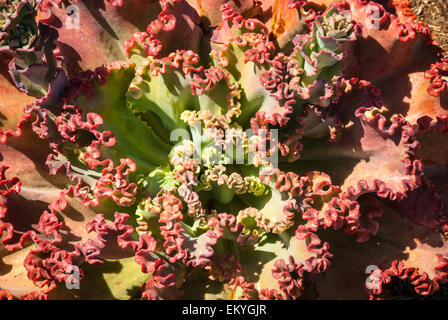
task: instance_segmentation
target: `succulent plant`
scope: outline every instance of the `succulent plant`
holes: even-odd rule
[[[158,0],[110,1],[8,0],[0,1],[1,55],[0,208],[1,247],[0,299],[382,299],[396,296],[396,282],[417,296],[439,295],[448,278],[448,240],[447,153],[445,140],[448,129],[448,62],[426,26],[416,22],[407,1],[327,0],[272,0],[260,1]]]

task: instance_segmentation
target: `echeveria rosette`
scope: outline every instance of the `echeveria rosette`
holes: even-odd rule
[[[444,235],[439,232],[445,229],[446,218],[438,193],[445,199],[445,190],[439,183],[439,190],[428,187],[422,174],[422,163],[416,159],[416,155],[428,154],[429,149],[436,154],[437,137],[444,129],[443,122],[446,117],[443,100],[436,99],[427,94],[420,94],[428,89],[429,83],[424,77],[423,70],[437,59],[437,50],[429,50],[422,54],[416,49],[425,46],[431,47],[431,40],[423,26],[413,23],[400,24],[396,18],[385,11],[378,28],[363,28],[363,34],[369,34],[359,40],[361,58],[371,56],[371,62],[361,62],[358,76],[372,81],[378,88],[365,81],[352,80],[349,95],[343,95],[338,104],[341,108],[339,120],[350,125],[343,130],[341,139],[334,145],[336,149],[328,149],[333,144],[322,141],[309,140],[309,144],[303,144],[302,160],[307,160],[315,165],[318,158],[325,158],[327,162],[320,168],[329,172],[336,182],[340,183],[351,199],[358,198],[358,202],[362,204],[362,199],[373,194],[398,202],[398,213],[390,213],[389,208],[385,209],[383,214],[406,216],[410,220],[425,227],[421,231],[424,235],[407,231],[415,236],[402,243],[396,242],[398,249],[409,246],[404,257],[409,256],[413,259],[387,257],[384,254],[382,262],[375,263],[367,258],[354,259],[356,267],[352,268],[352,277],[358,277],[360,283],[365,279],[360,272],[364,272],[369,265],[377,265],[385,269],[399,264],[404,276],[400,277],[412,285],[419,294],[424,295],[432,294],[445,281],[442,273],[437,273],[444,265],[443,259],[446,255]],[[384,68],[385,63],[377,62],[373,68],[372,62],[378,60],[372,50],[376,45],[378,52],[385,52],[388,56],[386,64],[394,60],[390,57],[407,51],[406,60],[419,62],[402,67]],[[341,284],[329,285],[332,289],[322,295],[327,298],[333,296],[353,298],[361,292],[358,285],[353,289],[357,292],[345,294],[335,288],[354,282],[352,278],[333,277],[340,280]],[[380,244],[387,233],[381,230],[383,217],[379,221],[379,231],[377,222],[364,220],[372,225],[373,234],[379,232],[377,237],[368,242],[374,245],[376,238]],[[365,21],[360,17],[366,8],[366,4],[355,0],[350,6],[353,15],[357,21]],[[358,248],[345,245],[333,247],[336,255],[343,256],[342,247],[350,248],[347,252],[370,250],[360,244]],[[351,114],[348,110],[352,105],[351,101],[357,101],[354,113],[360,120],[346,118]],[[386,135],[395,140],[393,148],[383,146],[387,140]],[[437,253],[423,259],[422,247],[429,252],[434,249]],[[357,90],[364,90],[363,94],[359,94],[354,100],[346,100]],[[373,172],[383,178],[378,179],[368,176],[368,172]],[[409,205],[415,201],[428,204],[425,206]],[[353,154],[360,152],[360,157],[368,160],[356,160]],[[329,169],[328,160],[339,166]],[[350,150],[342,146],[350,139]],[[375,164],[377,155],[381,158],[381,165]],[[383,10],[379,4],[371,3],[367,5],[374,6]],[[391,281],[391,277],[380,279],[386,283]],[[384,76],[385,72],[397,72],[397,74]],[[391,271],[383,271],[390,275],[400,276]],[[308,161],[304,161],[304,168],[308,167]],[[403,179],[397,177],[401,170]],[[365,165],[373,165],[372,169],[368,169]],[[365,242],[366,238],[362,237],[357,239]],[[387,200],[388,207],[393,204]],[[316,154],[317,149],[323,152]],[[387,20],[391,23],[383,25]],[[431,118],[435,118],[430,126]],[[423,163],[431,163],[423,159]],[[426,114],[431,117],[421,117]],[[356,133],[361,127],[365,128]],[[418,141],[422,142],[421,149]]]
[[[82,186],[81,183],[88,184],[95,172],[89,173],[88,169],[96,169],[97,165],[108,167],[110,162],[106,160],[106,165],[96,159],[95,154],[91,149],[99,153],[98,149],[94,149],[98,143],[108,147],[112,147],[116,148],[117,153],[124,153],[135,152],[128,149],[132,146],[123,142],[125,135],[120,136],[120,131],[123,131],[123,121],[128,121],[136,123],[140,123],[140,120],[131,113],[129,113],[129,120],[122,116],[126,113],[127,108],[125,92],[117,87],[117,81],[123,82],[123,87],[126,88],[133,74],[134,68],[132,64],[118,63],[103,68],[99,68],[92,75],[87,72],[81,74],[72,80],[69,89],[69,94],[67,98],[67,104],[62,107],[62,111],[58,110],[61,115],[55,114],[54,110],[45,108],[52,99],[51,92],[47,98],[39,101],[39,105],[35,105],[31,109],[38,112],[39,116],[39,120],[33,124],[35,130],[39,129],[40,136],[52,140],[53,155],[50,155],[47,162],[51,168],[51,172],[54,173],[64,169],[71,180],[77,181],[79,183],[62,192],[61,195],[67,195],[73,193],[76,197],[81,198],[85,205],[98,206],[97,198],[101,196],[102,191],[91,189],[86,186]],[[118,241],[118,245],[124,247],[132,246],[136,252],[136,261],[142,264],[144,273],[159,271],[163,273],[162,269],[170,268],[164,261],[168,260],[172,263],[179,259],[186,259],[186,254],[192,265],[211,268],[209,260],[210,257],[198,258],[205,254],[191,249],[191,254],[188,248],[179,247],[179,242],[182,246],[182,227],[179,223],[175,224],[173,230],[172,220],[168,225],[168,229],[161,227],[163,238],[165,239],[164,246],[167,246],[165,255],[172,254],[173,251],[178,253],[173,257],[165,256],[165,260],[161,258],[149,257],[154,250],[154,255],[158,254],[154,246],[147,243],[149,241],[154,244],[154,239],[149,237],[151,235],[141,237],[141,242],[122,242]],[[274,201],[275,205],[263,204],[259,213],[257,208],[253,208],[252,213],[249,217],[244,217],[244,214],[248,214],[246,209],[240,218],[248,224],[251,217],[258,220],[261,228],[265,231],[274,231],[281,234],[285,228],[293,224],[291,220],[294,216],[294,211],[298,209],[296,204],[296,200],[292,199],[286,201],[282,199],[274,187],[278,188],[284,193],[288,191],[288,188],[293,188],[294,183],[288,182],[285,187],[274,180],[271,193],[276,193],[276,196],[268,194],[267,198],[273,198],[267,202]],[[228,189],[230,193],[230,198],[224,199],[220,196],[219,200],[227,204],[232,198],[233,189],[239,185],[240,189],[239,194],[247,192],[255,194],[259,196],[263,195],[264,188],[261,181],[255,177],[244,179],[236,172],[229,175],[227,180],[221,172],[214,172],[217,168],[210,168],[211,172],[210,179],[217,179],[220,181],[206,181],[205,183],[210,185],[217,184],[210,189],[223,187]],[[98,235],[99,241],[90,240],[81,242],[76,245],[76,250],[71,253],[77,257],[82,253],[85,257],[86,262],[94,264],[100,261],[97,257],[100,250],[106,250],[105,237],[101,234],[110,230],[116,230],[123,226],[118,222],[109,227],[103,220],[96,219],[89,224],[88,230],[95,230]],[[221,222],[208,221],[202,228],[212,228],[217,230],[212,231],[210,230],[205,233],[205,240],[201,237],[198,239],[192,238],[186,242],[192,245],[205,241],[205,247],[210,247],[209,252],[214,244],[212,240],[206,239],[216,239],[215,244],[222,247],[222,244],[216,242],[223,234],[222,228],[228,227],[232,232],[236,233],[237,245],[243,245],[239,232],[246,229],[241,222],[235,225],[235,217],[229,214],[223,213],[220,217]],[[233,99],[226,99],[218,100],[218,110],[210,100],[216,101],[216,97],[213,96],[213,91],[208,85],[205,90],[209,91],[210,98],[201,101],[207,107],[203,110],[205,116],[204,123],[213,125],[213,120],[208,116],[206,111],[212,110],[220,117],[215,121],[218,123],[227,121],[230,122],[232,115],[237,114],[238,105],[234,105]],[[115,138],[122,143],[115,145],[110,141],[102,142],[105,132],[100,133],[95,130],[99,127],[103,125],[107,128],[112,128],[115,133],[114,140]],[[158,154],[159,159],[150,156],[142,146],[137,146],[134,151],[154,166],[159,164],[163,154]],[[174,195],[168,195],[163,198],[162,202],[168,201],[167,204],[169,208],[177,208],[179,216],[176,219],[182,220],[182,213],[178,211],[182,204]],[[189,211],[195,212],[194,204],[191,204],[188,188],[182,185],[177,192],[189,206]],[[87,150],[82,149],[81,134],[83,130],[91,133],[95,137]],[[88,113],[85,121],[77,116],[78,109],[76,105],[80,105],[84,112],[89,112],[95,105],[95,110],[103,116],[102,120],[91,113]],[[144,295],[152,297],[165,295],[164,291],[159,294],[157,290],[151,289],[151,284],[149,283],[145,286]],[[182,284],[182,277],[179,281],[168,280],[174,277],[167,275],[166,277],[162,277],[168,287]],[[174,62],[178,62],[179,58],[191,58],[192,54],[189,52],[180,52],[172,58]],[[81,154],[76,162],[74,159],[70,162],[58,159],[61,157],[66,159],[73,158],[73,143],[77,144],[76,153]],[[114,109],[109,107],[113,104],[118,108],[123,108],[120,113],[120,117],[107,116]],[[220,254],[213,258],[215,266],[213,266],[214,272],[219,274]],[[202,92],[196,89],[202,88],[192,80],[191,87],[197,90],[196,94],[202,97]],[[230,114],[221,115],[220,109],[225,109],[226,105],[224,103],[236,109],[229,108]],[[275,208],[276,205],[282,205],[283,201],[285,207],[284,212],[276,213]],[[188,66],[184,65],[181,71],[188,74],[190,71],[199,72],[203,70],[189,70]],[[213,69],[209,69],[204,72],[205,76],[210,77],[212,71],[218,71]],[[51,132],[49,125],[53,122],[58,132]],[[228,90],[236,89],[238,87],[227,82]],[[64,200],[59,198],[58,207],[64,206]],[[104,169],[101,174],[102,179],[110,169]],[[121,219],[118,221],[125,221],[124,216],[117,215],[115,219]],[[303,241],[311,236],[305,233],[300,240]],[[143,132],[152,132],[150,128],[142,127]],[[89,189],[91,190],[94,197],[93,199],[89,199]],[[160,281],[154,274],[151,282]],[[314,239],[312,247],[318,245],[319,241]],[[134,90],[130,96],[132,98],[136,97],[135,86]],[[139,111],[144,113],[147,110],[136,110],[131,107],[131,111]],[[283,180],[285,179],[280,172],[280,176],[275,179]],[[206,191],[211,188],[203,185],[201,187]],[[89,166],[89,168],[78,168],[84,164]],[[145,168],[143,163],[139,168],[144,172]],[[203,83],[196,76],[195,79],[199,84]],[[254,201],[249,197],[245,203]],[[68,254],[70,263],[73,262],[70,254]],[[119,205],[125,205],[126,203],[119,201]],[[138,161],[138,156],[134,154],[133,157]],[[288,175],[288,179],[297,179]],[[82,172],[85,173],[83,176],[77,175]],[[313,267],[312,264],[308,269],[311,271]],[[112,87],[115,93],[111,95]],[[154,150],[154,145],[148,148]],[[269,272],[267,268],[267,276],[270,277]],[[148,165],[147,169],[151,169],[151,165]],[[156,287],[163,285],[156,283]],[[168,223],[165,221],[161,219],[162,223]],[[131,98],[130,102],[132,106],[133,101]],[[264,176],[264,179],[269,179],[269,177]],[[304,257],[301,262],[306,262]],[[165,122],[168,128],[170,124]],[[130,234],[126,231],[124,235]],[[174,239],[173,235],[179,237]],[[306,259],[310,258],[305,254]],[[181,170],[186,170],[182,166]],[[181,177],[176,177],[181,181]],[[225,78],[223,81],[230,80]],[[144,222],[139,221],[140,225]],[[40,249],[47,250],[45,247]],[[161,61],[155,61],[157,64]],[[107,105],[109,109],[105,110]],[[215,195],[220,192],[214,192]],[[145,246],[151,247],[145,249]],[[142,124],[145,123],[143,118]],[[266,205],[267,209],[263,210]],[[141,74],[137,73],[137,77]],[[192,120],[186,119],[188,122]],[[122,123],[117,123],[117,120]]]
[[[315,137],[322,137],[330,134],[330,139],[335,140],[341,124],[338,118],[330,114],[330,105],[336,103],[339,98],[344,85],[342,76],[350,72],[353,67],[342,58],[352,52],[353,44],[357,38],[358,28],[351,20],[350,12],[346,10],[339,10],[334,7],[327,10],[311,24],[311,34],[298,34],[293,40],[294,48],[289,56],[280,53],[272,60],[272,68],[261,75],[260,80],[263,86],[278,103],[272,103],[262,106],[251,121],[252,128],[264,128],[277,125],[284,127],[279,131],[282,141],[279,146],[283,157],[293,162],[299,158],[302,147],[301,139],[304,134]]]
[[[19,51],[31,48],[36,39],[37,27],[34,17],[34,12],[36,8],[36,3],[29,1],[6,1],[1,4],[2,18],[2,35],[1,46],[3,50],[7,49],[14,50],[19,49]]]
[[[430,170],[443,170],[444,157],[427,160],[445,133],[443,101],[426,93],[429,82],[419,70],[413,70],[414,54],[425,47],[424,67],[436,63],[437,53],[425,28],[412,22],[403,23],[374,2],[353,0],[302,20],[308,5],[302,1],[234,2],[221,6],[222,19],[209,1],[210,20],[196,1],[125,2],[108,1],[103,19],[91,4],[77,2],[87,20],[81,32],[65,33],[59,37],[61,52],[69,66],[69,74],[59,68],[34,103],[30,100],[16,131],[7,131],[20,112],[11,111],[4,132],[4,156],[2,174],[2,250],[12,251],[1,258],[9,271],[0,283],[2,298],[124,298],[173,299],[180,298],[275,299],[364,297],[367,265],[378,265],[381,285],[368,294],[388,298],[388,284],[398,278],[408,281],[418,294],[433,294],[446,280],[446,251],[443,183],[423,174],[422,163],[429,163]],[[368,48],[381,46],[391,57],[405,56],[396,72],[370,67],[364,61],[375,61]],[[38,20],[57,29],[56,20],[64,21],[65,2],[44,0]],[[382,14],[379,30],[369,30],[365,17],[369,6],[377,6]],[[72,266],[80,267],[80,290],[66,290],[64,283]],[[386,89],[392,83],[403,89],[403,74],[408,75],[412,94],[409,100]],[[243,151],[228,160],[216,150],[232,150],[237,139],[244,141]],[[280,148],[280,169],[276,169],[268,158]],[[178,129],[186,129],[192,137],[170,136]],[[280,142],[270,133],[263,135],[264,130],[278,128]],[[74,64],[71,46],[79,53],[81,64]],[[196,140],[198,127],[205,133],[200,140],[201,152]],[[189,40],[178,30],[189,30],[193,35]],[[103,59],[100,53],[111,47],[115,48]],[[250,128],[257,134],[251,137],[243,131]],[[268,150],[255,149],[266,142]],[[22,279],[16,287],[10,279]],[[350,290],[339,291],[350,282]],[[96,35],[80,41],[85,34]],[[23,212],[33,212],[25,220]],[[403,113],[402,103],[410,105]],[[398,224],[402,233],[393,232]],[[230,131],[235,137],[222,136]],[[355,252],[359,259],[349,258]]]
[[[58,65],[58,58],[54,55],[56,47],[54,43],[58,35],[57,30],[36,21],[38,3],[36,1],[26,0],[21,1],[9,0],[1,3],[1,20],[2,20],[0,36],[1,42],[0,51],[13,57],[9,64],[9,72],[16,86],[21,90],[30,95],[42,97],[46,94],[50,80],[55,76]]]

